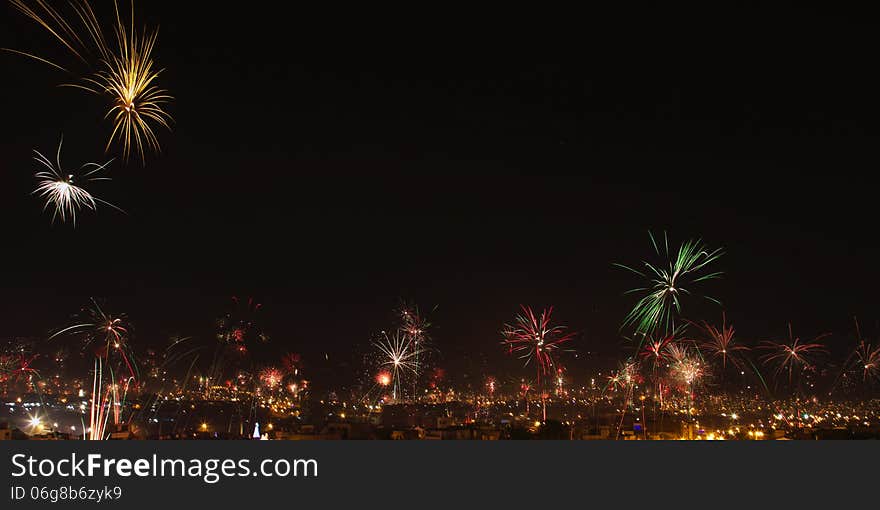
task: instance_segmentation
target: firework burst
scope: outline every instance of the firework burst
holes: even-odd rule
[[[642,295],[624,320],[622,327],[634,327],[636,335],[642,337],[652,334],[658,330],[665,336],[675,330],[675,319],[681,312],[681,299],[692,294],[690,289],[693,284],[720,277],[721,272],[706,272],[705,269],[723,255],[721,248],[710,252],[701,240],[688,240],[680,246],[676,255],[672,258],[667,237],[664,232],[662,250],[653,234],[648,232],[656,255],[665,259],[663,265],[655,265],[646,261],[642,263],[645,269],[639,270],[620,264],[614,264],[633,273],[645,280],[645,285],[630,290],[625,293]],[[708,296],[705,298],[717,303],[715,299]]]
[[[735,336],[735,331],[732,325],[726,324],[726,314],[722,314],[722,326],[719,328],[704,321],[700,326],[708,340],[699,343],[700,349],[707,353],[709,360],[721,360],[722,369],[725,369],[728,359],[735,366],[739,368],[741,365],[739,356],[750,348],[736,343]]]
[[[814,356],[825,351],[824,345],[818,341],[830,335],[826,334],[820,335],[809,342],[802,342],[800,338],[793,336],[792,324],[788,323],[788,339],[784,341],[765,341],[760,347],[770,352],[760,357],[765,364],[776,365],[774,375],[778,377],[780,373],[787,371],[789,384],[791,383],[795,369],[804,370],[813,367],[813,360]]]
[[[423,349],[409,336],[397,331],[392,334],[383,331],[377,339],[373,341],[373,346],[377,350],[380,361],[379,369],[390,374],[391,378],[392,397],[395,401],[402,396],[402,386],[406,378],[418,378],[421,368],[418,362],[419,357],[424,353]]]
[[[430,339],[429,331],[431,324],[424,315],[421,314],[417,305],[403,302],[397,311],[399,318],[401,330],[415,341],[423,344],[427,343]]]
[[[651,337],[647,337],[644,343],[644,347],[640,352],[640,357],[651,362],[652,369],[655,371],[662,365],[668,361],[669,355],[668,348],[678,342],[674,335],[669,335],[658,339]]]
[[[622,391],[629,395],[637,382],[638,372],[638,363],[632,360],[628,360],[619,365],[617,370],[611,373],[607,379],[606,390],[614,392],[618,391]]]
[[[109,103],[105,116],[113,121],[113,129],[106,146],[107,151],[114,142],[120,142],[126,162],[132,151],[137,152],[144,163],[146,148],[158,152],[160,148],[154,126],[170,129],[171,116],[163,109],[173,98],[155,83],[163,70],[155,68],[152,56],[158,33],[145,28],[139,33],[134,26],[134,6],[132,0],[130,20],[126,23],[121,16],[117,2],[114,0],[113,42],[108,42],[105,32],[89,2],[85,0],[72,0],[69,5],[75,14],[71,22],[59,11],[43,0],[34,0],[35,7],[22,0],[10,0],[14,7],[48,32],[89,69],[77,83],[67,83],[62,85],[80,89],[107,98]],[[70,72],[64,67],[39,56],[15,50],[8,50],[34,59],[63,71]]]
[[[253,342],[267,342],[269,338],[260,327],[259,315],[262,305],[251,298],[241,300],[233,295],[231,299],[231,307],[217,322],[217,337],[219,341],[229,344],[247,345]]]
[[[54,163],[38,151],[34,150],[35,155],[34,159],[46,169],[34,174],[39,183],[33,193],[45,200],[44,211],[52,205],[53,209],[52,223],[59,217],[62,223],[69,218],[75,226],[77,212],[84,208],[96,211],[98,202],[104,204],[124,213],[124,211],[112,204],[94,196],[81,185],[91,182],[111,180],[107,177],[98,177],[99,173],[106,169],[112,160],[100,165],[96,163],[87,163],[80,167],[78,176],[63,170],[60,159],[63,142],[63,135],[59,142]]]
[[[846,371],[855,372],[861,375],[863,383],[872,383],[880,381],[880,347],[874,347],[862,337],[857,319],[855,323],[857,337],[859,342],[855,350],[851,353],[844,366]]]
[[[687,345],[686,345],[681,342],[671,342],[666,344],[663,350],[663,358],[670,364],[675,364],[687,358],[691,353]]]
[[[380,371],[376,376],[376,383],[383,387],[386,387],[390,385],[392,380],[392,376],[389,372],[385,371]]]
[[[83,348],[93,348],[97,357],[106,359],[111,353],[118,354],[129,372],[130,377],[137,379],[137,372],[132,360],[132,353],[128,341],[130,337],[131,329],[127,316],[123,313],[116,315],[108,313],[93,297],[89,306],[85,307],[78,320],[72,325],[59,330],[50,336],[49,340],[64,334],[80,335],[83,339]]]
[[[688,349],[684,349],[683,355],[678,356],[670,368],[671,374],[675,380],[686,386],[689,390],[706,375],[706,369],[705,365],[700,358]]]
[[[284,375],[283,372],[276,368],[269,366],[271,367],[266,367],[259,372],[259,379],[263,386],[270,390],[274,390],[276,388],[282,383]]]
[[[0,355],[0,383],[15,382],[26,382],[30,381],[32,377],[39,377],[39,373],[36,369],[32,367],[32,363],[40,356],[36,354],[30,356],[24,352],[8,355],[4,354]]]
[[[565,326],[551,326],[552,306],[542,311],[540,315],[536,315],[530,307],[521,305],[522,313],[516,315],[514,324],[505,324],[502,334],[503,339],[502,344],[506,346],[509,354],[515,355],[524,360],[526,367],[530,362],[535,364],[539,389],[542,397],[543,406],[543,416],[546,420],[546,404],[543,385],[545,377],[553,372],[556,365],[555,357],[565,344],[573,339],[576,334],[567,332]]]
[[[398,328],[401,333],[405,335],[414,343],[418,353],[412,361],[419,373],[423,373],[427,360],[427,356],[430,351],[430,334],[429,330],[431,326],[425,315],[421,314],[418,305],[409,303],[403,300],[396,312],[398,316],[399,324]],[[412,379],[414,395],[418,390],[417,386],[419,381],[418,377]]]
[[[506,346],[509,354],[514,354],[525,360],[525,365],[532,363],[536,364],[539,380],[552,372],[555,365],[555,356],[561,349],[563,345],[574,338],[575,333],[566,333],[566,326],[550,326],[553,307],[543,310],[540,315],[536,315],[530,307],[521,306],[522,313],[516,315],[514,324],[505,324],[502,334],[503,338],[502,344]]]
[[[487,394],[490,398],[494,397],[495,393],[497,389],[497,380],[491,376],[487,376],[485,380],[485,386]]]
[[[692,348],[685,346],[676,345],[678,350],[672,357],[673,361],[670,367],[670,374],[673,380],[681,384],[686,394],[687,400],[687,415],[690,422],[693,418],[692,412],[694,397],[694,388],[698,384],[707,376],[707,367],[700,357],[698,352],[694,352]]]
[[[851,359],[854,366],[861,374],[863,382],[875,382],[880,380],[880,347],[873,348],[871,344],[867,344],[863,339],[853,353]]]

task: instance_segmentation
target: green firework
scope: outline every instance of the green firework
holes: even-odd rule
[[[682,313],[682,298],[693,295],[691,288],[694,284],[719,277],[723,272],[708,272],[707,268],[724,254],[722,249],[709,250],[700,239],[687,241],[681,244],[674,256],[670,251],[667,237],[664,231],[663,244],[659,246],[653,234],[648,232],[656,255],[665,259],[663,263],[656,265],[646,261],[642,261],[643,269],[639,270],[622,264],[614,265],[632,272],[645,280],[645,285],[627,291],[626,294],[642,294],[639,299],[625,318],[621,328],[633,327],[637,337],[643,338],[648,335],[671,332],[675,327],[675,321]],[[705,295],[704,298],[719,304],[718,300]]]

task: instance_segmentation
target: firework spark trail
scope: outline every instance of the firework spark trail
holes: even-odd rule
[[[526,409],[525,414],[528,416],[530,413],[530,405],[529,392],[532,391],[535,385],[535,381],[531,380],[521,379],[515,383],[518,384],[519,390],[518,397],[522,398],[525,404]]]
[[[777,402],[765,379],[756,365],[750,360],[746,358],[745,362],[760,383],[765,393],[766,402],[773,407],[777,415],[782,416],[783,420],[790,427],[794,424],[785,416]]]
[[[544,392],[544,377],[552,372],[556,363],[554,357],[564,344],[572,340],[576,334],[566,332],[566,326],[551,326],[552,306],[544,310],[537,316],[530,307],[521,305],[522,313],[516,315],[514,324],[505,324],[502,334],[503,338],[502,345],[506,345],[509,354],[516,355],[525,360],[525,366],[534,361],[536,368],[538,385],[541,393],[544,420],[546,420],[546,398]]]
[[[401,390],[403,379],[409,377],[417,378],[420,374],[420,367],[417,361],[419,357],[425,351],[411,337],[396,331],[391,335],[383,331],[378,339],[373,341],[373,346],[378,350],[380,357],[380,368],[387,368],[391,374],[392,399],[396,400],[402,396]]]
[[[771,351],[760,357],[765,364],[776,364],[775,377],[784,371],[788,371],[788,383],[792,383],[794,369],[799,368],[803,370],[813,367],[813,357],[819,353],[826,352],[823,344],[818,341],[830,335],[823,334],[816,337],[809,343],[802,342],[800,338],[794,336],[791,323],[788,323],[788,339],[784,341],[766,341],[759,347]]]
[[[650,361],[651,372],[650,377],[654,387],[654,397],[652,400],[652,415],[656,422],[658,407],[662,410],[663,406],[663,367],[667,367],[670,360],[670,347],[676,345],[680,340],[677,336],[679,331],[673,331],[671,334],[657,338],[651,335],[645,336],[643,342],[645,346],[639,354],[639,357],[644,361]],[[647,427],[644,432],[647,434]]]
[[[189,382],[192,378],[195,365],[200,358],[200,352],[209,348],[203,345],[190,346],[195,337],[189,336],[172,336],[169,344],[164,350],[162,363],[156,367],[157,373],[164,373],[184,361],[189,361],[185,374],[182,379],[182,385],[174,385],[170,379],[162,378],[158,391],[152,392],[146,403],[130,415],[130,421],[138,420],[147,421],[157,417],[161,409],[166,402],[161,395],[166,392],[169,384],[175,389],[184,392]],[[178,405],[181,403],[175,400]]]
[[[106,429],[110,415],[107,411],[113,406],[112,395],[112,388],[108,387],[102,391],[103,381],[103,365],[100,358],[96,358],[93,379],[93,384],[89,414],[89,426],[87,429],[83,424],[83,440],[103,440],[107,438]]]
[[[621,415],[615,437],[615,440],[620,437],[627,410],[634,404],[634,391],[637,380],[639,368],[636,361],[629,359],[618,367],[618,371],[610,373],[605,388],[606,393],[609,389],[614,392],[619,391],[623,392],[623,404],[621,410]]]
[[[83,208],[95,211],[99,202],[124,213],[122,209],[93,195],[78,183],[85,183],[97,181],[109,181],[110,177],[95,177],[98,173],[104,170],[113,160],[100,165],[96,163],[87,163],[81,166],[79,171],[89,170],[79,176],[64,171],[60,159],[63,142],[63,135],[59,142],[54,163],[38,151],[34,150],[35,155],[34,159],[47,169],[34,174],[38,182],[37,188],[31,193],[45,199],[44,212],[51,204],[54,208],[52,223],[60,216],[62,224],[69,217],[75,226],[76,222],[76,213]]]
[[[722,272],[713,272],[701,274],[706,267],[720,258],[724,254],[720,248],[710,252],[701,240],[688,240],[679,247],[676,257],[672,258],[669,249],[667,236],[664,232],[662,253],[652,232],[648,232],[656,255],[664,258],[665,267],[643,261],[644,270],[638,270],[622,264],[613,264],[633,273],[646,280],[645,286],[628,290],[626,294],[639,293],[643,294],[624,319],[622,328],[632,326],[642,342],[644,337],[658,332],[665,336],[675,330],[675,318],[681,314],[681,300],[684,296],[691,295],[690,285],[720,277]],[[711,301],[718,303],[716,299],[704,296]]]
[[[114,0],[114,13],[113,34],[115,38],[115,47],[105,39],[104,30],[89,2],[85,0],[73,0],[69,4],[75,13],[75,22],[68,21],[62,13],[41,0],[34,1],[38,9],[32,8],[23,0],[9,0],[14,7],[49,33],[90,70],[78,83],[66,83],[61,85],[80,89],[109,99],[110,104],[104,118],[112,118],[113,129],[106,146],[107,151],[115,140],[122,144],[123,157],[127,162],[133,149],[145,163],[145,148],[158,152],[161,148],[152,123],[170,130],[171,116],[163,107],[173,99],[166,91],[154,84],[163,70],[155,70],[152,55],[159,31],[149,32],[145,27],[140,34],[134,29],[134,4],[132,0],[130,20],[127,27],[120,14],[118,3]],[[27,52],[6,49],[8,51],[29,57],[63,71],[70,72],[64,66]],[[81,33],[73,27],[76,20],[81,26]]]
[[[121,415],[123,408],[125,404],[130,384],[134,381],[133,377],[127,377],[122,384],[123,388],[121,396],[119,389],[120,384],[114,381],[111,386],[112,393],[111,395],[112,409],[113,411],[114,425],[118,425],[122,422]]]

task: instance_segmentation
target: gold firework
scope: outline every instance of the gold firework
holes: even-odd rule
[[[105,147],[107,151],[115,141],[121,143],[123,156],[127,162],[133,149],[145,163],[145,148],[159,152],[160,146],[152,123],[170,130],[171,115],[162,108],[173,98],[155,83],[162,71],[154,68],[152,53],[159,31],[148,31],[145,27],[139,35],[134,26],[134,6],[132,0],[130,21],[127,27],[120,14],[117,2],[114,0],[114,14],[113,33],[116,40],[116,45],[108,44],[95,12],[87,0],[73,0],[69,3],[82,27],[79,33],[61,13],[42,0],[35,0],[33,8],[22,0],[10,0],[14,7],[45,29],[79,60],[88,66],[89,70],[79,83],[62,84],[110,98],[110,106],[104,117],[113,120],[113,130]],[[65,67],[35,55],[15,50],[7,50],[30,57],[61,70],[68,71]]]

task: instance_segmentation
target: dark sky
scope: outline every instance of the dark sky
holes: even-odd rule
[[[139,19],[162,25],[154,59],[165,69],[160,83],[173,94],[174,130],[160,134],[164,152],[141,163],[112,164],[113,181],[93,191],[128,211],[82,214],[78,225],[52,224],[35,196],[31,149],[53,152],[61,132],[65,135],[64,163],[100,160],[109,129],[100,99],[54,86],[68,77],[17,55],[0,55],[4,79],[0,147],[3,253],[0,336],[41,335],[63,323],[90,296],[101,296],[130,315],[144,344],[162,344],[173,331],[208,336],[229,295],[252,295],[264,302],[264,319],[278,349],[343,356],[383,326],[400,296],[432,308],[436,343],[452,367],[467,353],[499,356],[498,331],[521,304],[555,305],[558,319],[583,333],[577,349],[619,355],[618,326],[633,300],[620,294],[638,283],[611,263],[636,263],[652,253],[647,230],[667,231],[675,242],[695,236],[728,252],[719,264],[726,277],[705,290],[721,300],[743,339],[778,338],[789,319],[803,336],[832,331],[840,344],[848,343],[853,314],[874,325],[878,301],[876,198],[878,83],[875,76],[877,26],[852,13],[811,10],[737,10],[730,6],[582,12],[312,12],[259,3],[253,10],[167,2],[139,2]],[[64,55],[35,25],[4,5],[0,45],[63,59]],[[690,309],[695,318],[720,319],[720,308],[697,305]]]

